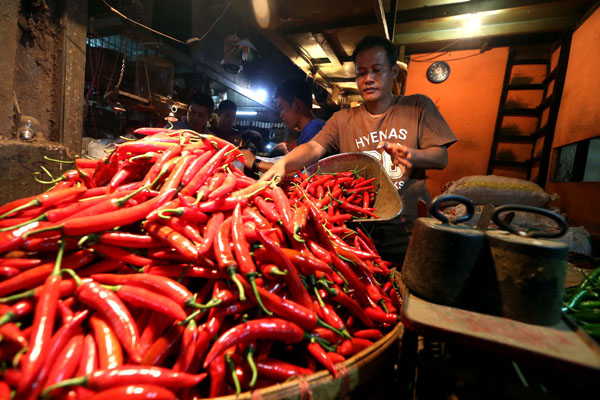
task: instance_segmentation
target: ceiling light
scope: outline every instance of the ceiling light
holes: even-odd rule
[[[269,25],[270,19],[270,8],[268,0],[252,0],[252,4],[254,12],[255,17],[259,26],[265,30]]]
[[[255,91],[255,96],[256,98],[259,102],[263,102],[267,99],[268,95],[267,91],[264,89],[259,89]]]
[[[469,34],[472,34],[476,32],[479,28],[481,24],[481,16],[478,12],[474,14],[468,14],[466,17],[465,32]]]
[[[236,115],[249,116],[256,116],[257,114],[257,112],[255,111],[239,111],[239,109],[236,113]]]

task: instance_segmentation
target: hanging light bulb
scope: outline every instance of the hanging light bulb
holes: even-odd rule
[[[119,102],[117,102],[112,105],[112,108],[115,113],[123,112],[125,112],[127,111],[125,107]]]
[[[174,122],[178,121],[178,119],[175,114],[178,110],[178,107],[176,106],[171,106],[170,111],[167,117],[165,117],[165,120],[169,122]]]

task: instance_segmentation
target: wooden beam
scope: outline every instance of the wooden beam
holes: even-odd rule
[[[342,63],[338,56],[331,45],[327,37],[324,33],[313,33],[312,35],[316,41],[325,53],[332,64],[333,64],[338,68],[342,68]]]
[[[335,83],[353,83],[357,80],[355,78],[337,77],[329,77],[330,82]]]
[[[528,7],[548,3],[549,5],[562,3],[561,1],[551,0],[482,0],[478,1],[472,0],[472,1],[402,10],[396,11],[396,24],[430,20],[450,17],[454,16],[495,10],[518,9],[525,9]],[[380,20],[375,16],[367,15],[351,19],[335,20],[327,23],[313,24],[309,24],[287,27],[283,26],[277,30],[280,34],[287,35],[318,31],[320,32],[330,30],[377,24]],[[574,3],[587,4],[590,0],[568,0]],[[374,5],[378,0],[372,0]]]
[[[378,26],[382,29],[384,35],[388,40],[392,40],[392,37],[389,32],[386,14],[383,4],[382,0],[372,0],[374,11],[378,22]]]
[[[397,12],[398,4],[399,0],[390,0],[390,9],[388,13],[387,14],[387,18],[389,37],[392,41],[395,35],[395,29],[397,21]]]
[[[467,34],[463,28],[434,31],[427,31],[404,34],[400,33],[396,34],[394,41],[395,44],[407,45],[416,43],[429,42],[439,42],[453,40],[462,40],[488,38],[505,35],[518,35],[552,31],[557,32],[572,28],[577,21],[576,16],[566,16],[564,17],[551,18],[529,21],[523,21],[481,26],[476,32]]]

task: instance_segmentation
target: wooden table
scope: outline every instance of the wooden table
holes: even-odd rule
[[[402,346],[401,363],[402,372],[405,376],[407,389],[411,386],[410,379],[414,380],[414,372],[417,347],[417,337],[421,336],[445,342],[451,342],[493,353],[520,362],[541,365],[548,368],[555,368],[570,374],[582,375],[596,380],[600,378],[600,346],[579,328],[566,319],[553,326],[538,326],[509,319],[431,303],[412,294],[409,289],[401,284],[403,301],[401,316],[405,329]]]

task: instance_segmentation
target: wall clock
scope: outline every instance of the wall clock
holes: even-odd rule
[[[427,77],[430,82],[435,83],[440,83],[446,80],[450,73],[450,67],[446,62],[442,61],[438,61],[431,64],[427,70]]]

